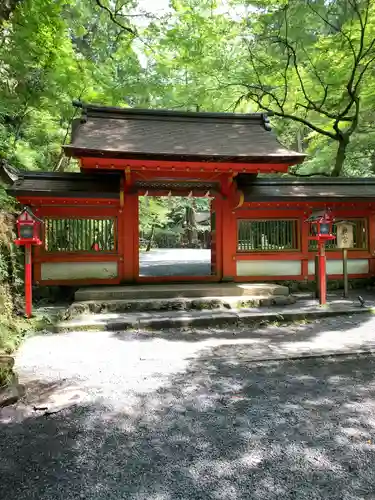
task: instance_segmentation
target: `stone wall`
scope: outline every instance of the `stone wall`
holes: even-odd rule
[[[289,287],[291,293],[295,292],[304,291],[313,291],[316,289],[316,285],[315,281],[297,281],[289,280],[287,281],[275,281],[275,283],[281,285]],[[349,289],[373,289],[375,286],[375,278],[360,278],[356,279],[349,279]],[[327,289],[331,291],[335,290],[339,290],[344,288],[344,283],[343,279],[327,279]]]

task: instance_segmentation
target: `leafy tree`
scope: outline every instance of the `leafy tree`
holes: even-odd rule
[[[151,249],[156,228],[161,227],[168,221],[168,208],[163,198],[143,196],[139,198],[139,227],[142,235],[143,234],[149,233],[146,251],[150,251]]]
[[[260,108],[277,116],[295,121],[312,131],[309,138],[313,141],[317,134],[327,139],[327,143],[335,141],[338,145],[330,175],[339,176],[342,170],[350,141],[360,124],[362,99],[373,72],[375,59],[375,41],[374,6],[372,0],[344,0],[340,2],[325,2],[321,0],[281,0],[274,2],[251,2],[260,10],[242,22],[244,27],[242,68],[237,71],[236,80],[246,90],[237,101],[250,100]]]
[[[69,160],[64,158],[61,152],[61,143],[68,141],[71,120],[75,116],[70,102],[76,98],[88,101],[112,105],[124,105],[126,96],[144,93],[140,84],[141,65],[129,39],[121,35],[120,30],[96,4],[88,1],[58,0],[51,2],[47,0],[23,0],[0,32],[0,140],[1,154],[13,164],[26,169],[53,169],[62,170],[68,166]]]
[[[328,175],[372,175],[370,162],[374,144],[366,139],[373,127],[372,103],[374,96],[374,6],[372,0],[344,0],[340,2],[326,2],[322,0],[232,1],[228,7],[221,1],[199,2],[195,0],[181,0],[172,3],[173,10],[168,22],[155,24],[149,27],[148,32],[156,53],[149,54],[148,77],[151,94],[150,104],[177,109],[226,111],[236,109],[243,112],[264,110],[273,115],[273,123],[281,138],[290,146],[310,153],[310,159],[294,171],[300,175],[316,173]],[[358,157],[364,158],[364,164],[358,165]],[[363,154],[360,144],[366,147],[367,153]]]
[[[25,0],[21,2],[7,0],[0,8],[0,154],[21,168],[62,170],[76,166],[61,154],[61,144],[68,140],[72,115],[71,99],[78,98],[100,104],[209,111],[237,110],[244,112],[264,109],[274,113],[273,121],[280,138],[290,146],[310,153],[310,159],[297,169],[299,174],[315,172],[337,175],[374,175],[375,144],[373,136],[375,86],[374,82],[374,8],[372,0],[344,0],[340,2],[326,2],[322,0],[231,0],[173,0],[169,13],[162,16],[140,10],[135,0],[78,0]]]
[[[142,238],[147,235],[148,239],[146,247],[146,251],[150,251],[155,237],[159,234],[167,234],[174,235],[174,245],[184,232],[188,236],[189,245],[193,245],[197,240],[198,232],[208,229],[200,225],[196,220],[196,212],[209,212],[210,202],[208,198],[181,197],[177,196],[167,197],[162,197],[144,196],[139,198],[139,227]]]

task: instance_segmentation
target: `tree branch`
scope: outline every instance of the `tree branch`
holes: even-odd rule
[[[367,57],[367,55],[371,53],[372,49],[375,45],[375,39],[373,39],[369,47],[364,51],[365,36],[369,15],[370,0],[366,1],[365,13],[363,18],[357,2],[357,0],[349,0],[349,3],[360,23],[360,30],[359,47],[356,51],[350,36],[343,30],[337,27],[321,15],[311,4],[311,0],[308,0],[308,6],[319,18],[338,33],[342,35],[348,43],[351,49],[353,56],[353,67],[346,87],[350,100],[350,101],[341,113],[337,117],[338,121],[351,121],[352,123],[350,130],[354,131],[357,125],[353,126],[354,123],[358,124],[359,102],[357,99],[357,92],[362,79],[369,66],[375,59],[375,57],[370,59],[361,72],[355,84],[355,82],[357,71],[362,60]],[[349,120],[348,120],[346,116],[354,105],[356,107],[356,111],[353,117]]]
[[[357,54],[352,41],[350,37],[342,30],[336,26],[327,19],[320,14],[311,4],[311,0],[308,0],[307,4],[312,12],[316,15],[328,26],[333,29],[336,33],[340,33],[347,41],[349,45],[353,55],[354,59],[356,58]]]
[[[143,43],[147,47],[148,47],[151,52],[155,52],[152,46],[145,40],[141,37],[136,29],[125,25],[118,20],[116,16],[118,16],[111,11],[111,9],[104,5],[101,0],[95,0],[97,5],[105,11],[107,12],[112,22],[122,29],[128,33],[132,35],[133,38],[137,37],[137,39]],[[117,14],[122,17],[132,17],[132,15]]]
[[[358,85],[356,84],[353,90],[353,86],[355,79],[356,74],[360,63],[364,56],[363,52],[365,35],[368,19],[369,0],[367,0],[365,20],[363,20],[359,9],[356,0],[349,0],[349,3],[355,12],[359,20],[361,28],[359,48],[354,59],[354,62],[350,78],[346,87],[348,94],[352,100],[346,107],[344,112],[347,113],[351,108],[355,102],[356,92]]]
[[[326,110],[320,105],[311,99],[308,94],[302,77],[300,71],[297,59],[296,49],[291,45],[289,41],[280,37],[274,37],[274,42],[283,44],[292,55],[293,65],[295,71],[303,94],[309,106],[306,109],[315,111],[326,116],[326,117],[331,119],[336,120],[338,116],[337,114],[333,114]],[[346,121],[351,122],[353,117],[346,117],[344,116],[340,118],[340,121]],[[323,99],[324,103],[326,100],[326,94]]]
[[[276,104],[282,113],[283,111],[283,106],[280,102],[277,96],[272,92],[269,89],[266,91],[262,83],[261,77],[255,64],[254,61],[256,59],[251,49],[250,44],[248,44],[248,49],[250,57],[250,61],[253,71],[257,78],[258,84],[257,86],[251,85],[244,85],[248,88],[257,88],[257,90],[259,90],[263,93],[265,92],[271,97]]]
[[[276,116],[292,120],[303,124],[309,128],[320,134],[328,137],[334,140],[338,140],[337,133],[333,135],[333,133],[316,126],[309,121],[301,117],[287,113],[283,111],[276,111],[270,108],[262,103],[262,98],[266,95],[273,97],[268,92],[264,92],[263,96],[259,97],[256,93],[249,92],[241,96],[235,103],[236,108],[245,98],[249,99],[253,101],[262,109],[267,112]],[[244,86],[249,90],[249,85],[241,84],[240,85]]]
[[[287,81],[287,73],[289,68],[291,57],[290,53],[288,52],[287,54],[287,58],[284,70],[282,77],[284,81],[284,97],[282,103],[282,107],[284,107],[287,100],[289,87]],[[288,7],[288,3],[283,10],[284,11],[285,29],[285,33],[286,39],[288,39],[288,35],[289,27],[287,15]]]
[[[326,84],[323,80],[311,58],[309,53],[305,49],[303,45],[302,49],[306,58],[309,62],[309,63],[313,70],[313,73],[319,82],[324,92],[324,95],[322,100],[319,107],[323,107],[325,103],[328,96],[328,94],[329,84]]]
[[[358,128],[360,108],[360,87],[366,73],[375,60],[375,39],[367,40],[368,25],[370,17],[370,4],[372,0],[349,0],[349,12],[344,23],[337,26],[330,20],[331,12],[328,7],[326,18],[320,11],[320,7],[315,7],[313,0],[307,0],[308,8],[332,30],[328,37],[343,50],[350,50],[352,54],[349,61],[348,73],[344,81],[340,82],[338,86],[326,83],[308,53],[306,60],[303,56],[307,51],[303,46],[301,54],[298,40],[291,40],[289,32],[288,5],[278,12],[284,15],[284,23],[279,27],[275,27],[272,34],[268,35],[268,26],[264,28],[263,36],[257,37],[257,42],[264,42],[266,56],[260,58],[254,49],[254,44],[245,40],[248,50],[253,83],[236,82],[238,86],[246,88],[236,102],[235,107],[245,100],[251,100],[262,110],[279,117],[288,119],[301,124],[321,135],[336,141],[338,145],[335,163],[331,173],[298,174],[302,177],[308,177],[312,175],[339,176],[344,164],[348,144],[352,135]],[[288,100],[288,92],[291,88],[288,78],[292,74],[297,78],[297,91],[303,95],[302,103],[297,101],[295,108],[296,114],[291,114],[285,110]],[[268,61],[268,47],[270,43],[278,46],[279,62],[282,53],[283,65],[277,64],[276,70]],[[309,112],[314,112],[330,120],[332,129],[327,130],[309,120]],[[279,82],[272,86],[265,85],[268,81],[265,75],[276,71]],[[319,84],[323,91],[319,90],[316,97],[309,85],[310,80]],[[333,99],[329,94],[333,87]],[[353,25],[357,30],[353,36]],[[346,29],[349,25],[349,34]],[[308,76],[304,75],[307,70]]]
[[[106,11],[110,18],[112,22],[130,34],[134,37],[138,36],[137,31],[125,25],[118,21],[115,14],[112,12],[110,8],[103,4],[101,0],[95,0],[97,5],[103,10]]]

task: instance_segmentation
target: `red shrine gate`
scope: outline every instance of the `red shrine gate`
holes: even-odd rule
[[[355,246],[349,253],[348,272],[351,278],[373,276],[375,271],[375,181],[368,179],[312,179],[304,180],[262,175],[288,172],[289,166],[303,161],[304,156],[288,150],[279,144],[271,130],[267,117],[262,114],[239,115],[228,113],[190,113],[149,110],[108,108],[78,105],[82,107],[82,117],[73,123],[72,143],[64,147],[66,154],[79,159],[81,173],[41,173],[19,172],[9,191],[24,205],[30,206],[37,216],[43,220],[43,246],[34,249],[34,281],[44,285],[72,285],[167,281],[224,281],[305,280],[314,278],[314,243],[308,240],[309,225],[304,222],[313,209],[330,207],[337,218],[353,221]],[[208,276],[191,276],[139,277],[139,244],[138,197],[146,194],[156,196],[208,196],[212,198],[213,275]],[[342,272],[341,254],[333,242],[327,252],[329,278],[341,277]]]

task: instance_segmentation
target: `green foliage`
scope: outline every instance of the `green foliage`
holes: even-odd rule
[[[210,200],[207,198],[195,198],[174,196],[168,197],[155,197],[143,196],[139,198],[139,226],[141,232],[149,230],[153,226],[166,229],[174,230],[178,232],[181,227],[186,226],[186,209],[191,208],[196,212],[205,211],[209,211],[210,207]]]
[[[180,244],[181,236],[188,230],[199,232],[204,232],[207,228],[196,222],[195,217],[196,212],[208,212],[210,209],[210,200],[206,198],[180,197],[179,196],[163,197],[154,197],[144,196],[139,198],[139,226],[141,238],[141,247],[146,246],[146,241],[152,238],[153,245],[159,247],[175,247]]]
[[[129,40],[111,21],[105,13],[90,2],[35,0],[26,0],[18,6],[9,22],[5,23],[0,33],[0,154],[16,166],[28,169],[52,169],[61,168],[61,144],[68,139],[70,123],[74,115],[71,103],[74,98],[111,105],[120,105],[128,94],[136,96],[139,87],[140,64]],[[62,162],[65,168],[68,161]]]
[[[74,111],[70,101],[75,98],[100,104],[208,111],[236,110],[242,112],[267,109],[289,120],[273,118],[274,125],[283,142],[308,154],[308,160],[297,172],[307,174],[317,172],[347,175],[374,175],[374,111],[375,10],[373,0],[344,0],[340,2],[325,2],[321,0],[215,0],[180,0],[171,2],[168,13],[155,15],[152,2],[144,4],[152,10],[141,15],[136,0],[123,0],[118,2],[79,0],[26,0],[8,2],[3,14],[0,9],[0,154],[16,166],[28,169],[75,169],[75,163],[63,158],[60,145],[68,140]],[[165,215],[156,201],[150,212],[163,219]],[[343,148],[341,161],[336,165],[339,144]]]
[[[0,365],[0,389],[3,387],[8,385],[13,381],[14,377],[14,373],[12,369],[8,367],[1,367]]]
[[[8,303],[9,309],[0,311],[0,354],[10,354],[14,352],[25,338],[32,333],[44,330],[50,322],[50,318],[42,316],[29,319],[16,315],[11,311],[13,307],[12,298],[11,300],[8,294]],[[0,386],[1,384],[1,379],[6,373],[0,374]],[[4,294],[4,288],[2,288],[0,293]]]
[[[145,5],[151,10],[141,14],[136,0],[22,0],[7,0],[0,5],[0,157],[17,167],[30,170],[74,170],[77,164],[62,156],[61,145],[69,140],[71,121],[76,111],[70,106],[73,99],[106,105],[148,107],[203,111],[274,111],[273,125],[282,142],[307,154],[307,161],[293,171],[300,176],[317,173],[353,176],[375,176],[375,82],[375,6],[373,0],[343,0],[338,2],[313,0],[172,0],[168,12],[155,15],[153,1]],[[0,187],[0,348],[12,350],[22,336],[24,331],[15,318],[22,286],[21,272],[22,253],[12,245],[11,219],[3,218],[14,211],[15,205]],[[194,222],[194,212],[208,210],[208,200],[168,198],[141,198],[139,210],[141,232],[154,234],[155,241],[168,233],[178,240],[182,228],[194,232],[204,229]]]
[[[19,344],[30,327],[30,323],[17,315],[21,307],[22,293],[22,252],[14,244],[15,235],[13,230],[14,226],[14,220],[12,214],[15,207],[14,200],[8,197],[0,185],[0,205],[2,209],[0,212],[0,352],[11,353]],[[5,369],[0,372],[0,385],[6,382],[9,372]]]
[[[161,227],[167,222],[169,209],[168,204],[168,200],[162,197],[152,197],[144,196],[139,198],[139,225],[141,232],[149,230],[153,226]]]
[[[32,323],[25,319],[19,318],[11,318],[4,314],[0,314],[0,353],[10,354],[15,351],[22,341],[27,333],[32,327]]]
[[[230,2],[198,2],[194,0],[182,0],[174,3],[170,21],[163,26],[153,27],[152,35],[158,39],[157,52],[153,57],[152,73],[154,81],[164,85],[163,96],[158,98],[160,102],[174,108],[205,110],[271,111],[275,116],[274,124],[281,138],[288,145],[308,153],[307,163],[301,168],[300,174],[319,172],[328,175],[373,175],[371,160],[374,148],[367,129],[373,129],[373,116],[375,44],[375,9],[373,0],[344,0],[340,2],[325,2],[321,0],[257,1],[234,0]]]

